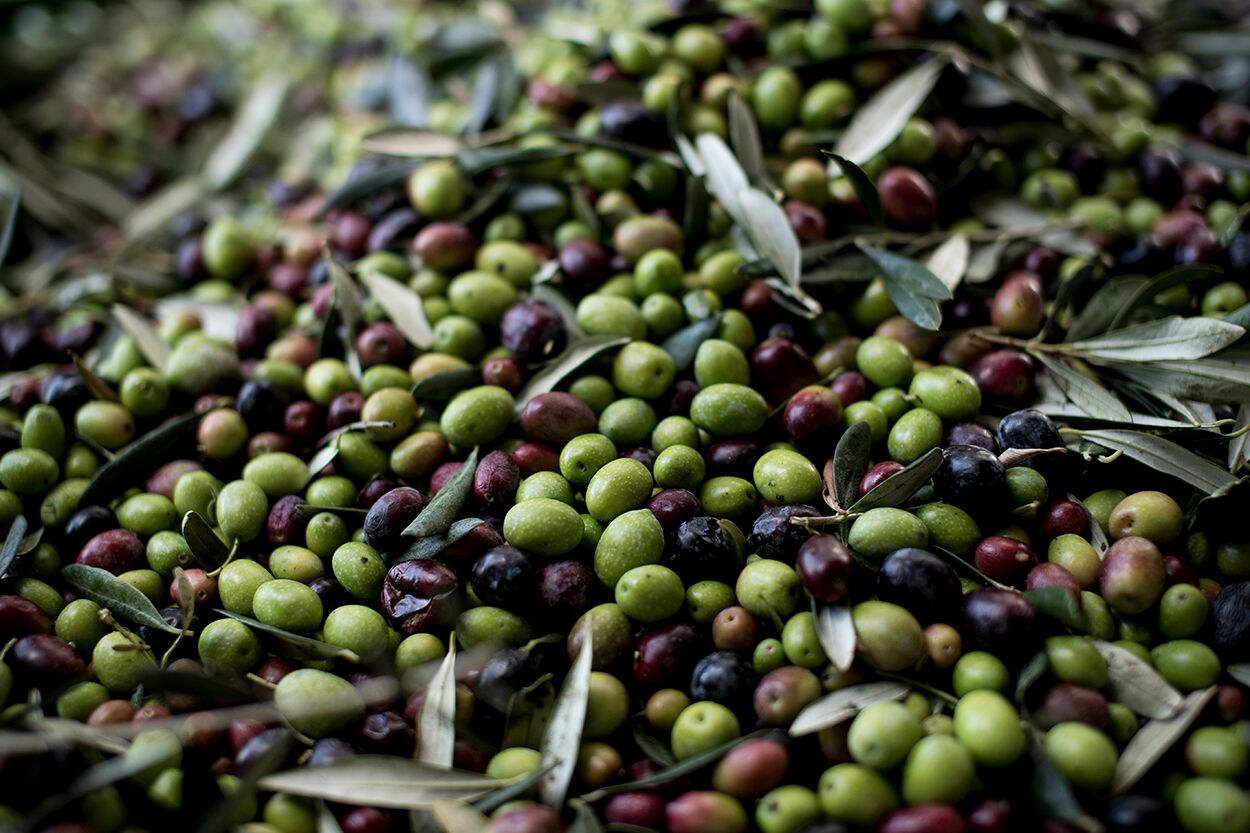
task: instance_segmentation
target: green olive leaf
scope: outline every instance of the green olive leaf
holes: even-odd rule
[[[1124,455],[1156,471],[1178,478],[1206,494],[1210,494],[1236,483],[1237,479],[1222,467],[1193,452],[1157,435],[1128,430],[1106,429],[1079,432],[1082,438],[1114,451],[1122,451]]]
[[[461,129],[461,133],[467,135],[479,134],[486,127],[493,115],[502,77],[501,55],[497,52],[482,59],[477,66],[467,110]]]
[[[171,356],[171,349],[167,342],[160,336],[153,325],[144,317],[130,308],[116,302],[111,309],[113,316],[121,327],[135,342],[138,348],[150,365],[162,373],[166,372]]]
[[[28,523],[24,515],[18,515],[12,522],[4,541],[3,546],[0,550],[0,579],[4,578],[13,564],[18,554],[18,549],[26,533]]]
[[[208,523],[199,513],[192,510],[184,515],[181,526],[181,533],[197,563],[206,570],[214,570],[223,565],[229,556],[230,550],[212,529]]]
[[[0,196],[4,203],[3,207],[0,211],[0,266],[4,263],[12,242],[17,219],[20,213],[21,203],[21,192],[19,188]]]
[[[720,313],[713,314],[686,326],[665,339],[661,346],[672,359],[678,374],[684,373],[693,363],[699,347],[708,339],[713,337],[719,330],[722,317]]]
[[[850,513],[864,512],[872,508],[900,506],[917,493],[940,467],[942,462],[942,450],[935,447],[899,471],[884,480],[852,504],[848,509]]]
[[[1122,306],[1116,313],[1109,326],[1109,330],[1117,330],[1125,326],[1132,312],[1161,293],[1178,286],[1182,286],[1194,282],[1207,280],[1222,273],[1221,268],[1208,264],[1186,264],[1163,271],[1144,283],[1126,299]]]
[[[434,535],[442,535],[448,531],[457,518],[471,491],[479,454],[479,449],[475,446],[466,459],[418,515],[402,532],[403,536],[421,538]]]
[[[641,722],[633,722],[632,727],[632,736],[640,751],[650,760],[663,767],[671,766],[677,762],[667,742],[655,734],[645,725]]]
[[[1076,341],[1098,335],[1108,330],[1125,303],[1141,291],[1149,280],[1142,276],[1126,275],[1109,280],[1100,287],[1087,302],[1068,328],[1064,338],[1065,342]]]
[[[1021,669],[1017,677],[1017,682],[1015,690],[1015,699],[1017,703],[1023,703],[1030,688],[1044,676],[1049,669],[1049,663],[1044,651],[1038,651]]]
[[[940,326],[941,316],[938,302],[948,300],[953,297],[950,289],[924,265],[910,258],[869,245],[860,243],[859,249],[872,260],[881,271],[886,292],[901,314],[922,328],[934,330]]]
[[[540,766],[551,768],[539,783],[539,794],[542,802],[555,809],[561,808],[564,804],[570,782],[577,766],[579,746],[588,708],[593,650],[592,630],[586,629],[579,652],[562,685],[542,741]]]
[[[453,157],[465,147],[464,141],[457,136],[437,131],[420,128],[406,127],[387,127],[365,136],[360,143],[361,151],[378,155],[408,159],[428,160]]]
[[[1162,360],[1173,361],[1204,358],[1236,343],[1246,332],[1243,328],[1217,319],[1198,316],[1187,318],[1173,316],[1166,318],[1112,330],[1094,338],[1067,342],[1064,346],[1065,351],[1077,352],[1092,361],[1149,362]]]
[[[569,804],[574,814],[574,819],[572,823],[567,829],[567,833],[606,833],[605,827],[595,812],[586,802],[579,799],[571,799]]]
[[[879,681],[854,685],[830,693],[806,707],[796,716],[789,729],[789,734],[793,737],[805,736],[839,724],[852,718],[867,706],[881,702],[902,700],[910,691],[910,686],[897,681]]]
[[[450,799],[438,799],[431,804],[431,813],[434,819],[446,833],[480,833],[488,827],[490,821],[486,816],[471,805],[462,801]]]
[[[1077,631],[1084,631],[1087,627],[1087,619],[1082,607],[1080,597],[1068,588],[1062,587],[1047,587],[1039,589],[1026,590],[1022,594],[1038,612],[1056,620],[1065,627]]]
[[[482,383],[481,369],[477,367],[464,367],[435,373],[418,381],[411,390],[412,396],[419,401],[446,401],[459,392]]]
[[[79,506],[102,505],[123,493],[128,485],[144,477],[156,467],[176,457],[176,452],[193,438],[203,413],[193,412],[164,423],[151,431],[145,433],[117,453],[115,457],[97,471],[80,497]]]
[[[449,637],[447,653],[426,688],[426,693],[417,717],[417,729],[418,741],[413,756],[421,763],[444,768],[451,768],[453,763],[455,738],[456,696],[456,684],[455,665],[456,661],[455,634],[454,630]]]
[[[396,328],[412,345],[420,350],[427,350],[433,345],[433,334],[431,326],[425,315],[421,298],[416,292],[392,278],[377,272],[370,272],[361,275],[361,279],[369,291],[371,296],[382,308]]]
[[[79,594],[109,609],[113,614],[133,623],[176,634],[181,633],[180,629],[169,625],[161,616],[151,601],[139,590],[106,570],[83,564],[71,564],[61,569],[61,575]]]
[[[883,212],[880,195],[875,184],[861,168],[853,162],[832,151],[823,151],[838,167],[850,183],[861,203],[875,226],[880,227],[884,224]]]
[[[1112,794],[1121,794],[1132,788],[1186,732],[1216,694],[1218,687],[1213,685],[1205,689],[1191,692],[1185,696],[1178,710],[1170,717],[1152,719],[1139,729],[1119,756],[1111,789]]]
[[[276,72],[262,76],[256,82],[239,107],[229,131],[216,145],[204,165],[202,176],[206,185],[214,191],[223,189],[236,179],[260,146],[266,135],[278,120],[288,93],[294,83],[292,77],[284,73]]]
[[[388,108],[391,121],[403,127],[423,127],[427,124],[432,84],[428,73],[423,67],[400,52],[393,52],[387,57],[386,74],[386,88]]]
[[[110,385],[89,368],[83,358],[70,350],[70,357],[79,375],[96,399],[113,402],[119,401],[118,395]]]
[[[350,205],[404,182],[415,168],[415,164],[410,162],[397,162],[383,165],[375,169],[352,176],[327,196],[319,212],[322,216],[330,210]]]
[[[271,637],[274,642],[282,648],[281,654],[291,659],[341,659],[350,663],[360,663],[359,656],[347,649],[332,645],[317,639],[293,633],[289,631],[225,609],[216,611],[222,615],[240,622],[252,629]]]
[[[859,498],[859,485],[871,464],[871,429],[866,422],[857,422],[848,427],[839,439],[832,460],[833,509],[842,510],[854,504]]]
[[[1125,423],[1132,422],[1132,415],[1123,403],[1100,383],[1070,366],[1059,358],[1050,356],[1040,350],[1028,350],[1029,354],[1050,373],[1056,385],[1071,402],[1091,417],[1097,419]]]
[[[258,782],[261,789],[288,794],[351,804],[361,804],[392,809],[420,809],[430,807],[435,800],[446,799],[470,801],[486,794],[504,783],[479,773],[435,767],[399,757],[378,755],[360,755],[313,767],[300,767],[264,777]]]
[[[480,798],[472,800],[471,805],[481,813],[489,814],[506,803],[531,794],[538,783],[550,769],[540,767],[519,780],[492,790]]]
[[[820,608],[817,614],[817,634],[821,646],[833,666],[840,672],[848,670],[854,662],[857,638],[849,604],[827,605]]]
[[[1090,641],[1107,663],[1109,678],[1109,688],[1116,700],[1136,713],[1151,719],[1166,719],[1176,714],[1182,706],[1182,696],[1162,675],[1149,664],[1130,651],[1116,645],[1100,640]]]
[[[534,396],[552,391],[566,378],[587,363],[604,353],[622,346],[630,341],[629,336],[590,336],[570,343],[561,354],[556,357],[533,376],[516,397],[515,413],[519,415]]]
[[[429,535],[419,538],[401,554],[389,560],[390,564],[411,560],[420,560],[436,558],[449,547],[470,533],[484,522],[482,518],[471,517],[457,520],[450,527],[446,533]]]
[[[902,131],[907,122],[921,107],[935,86],[947,63],[946,57],[936,57],[897,76],[859,108],[834,149],[836,154],[858,165],[864,164],[890,145]]]

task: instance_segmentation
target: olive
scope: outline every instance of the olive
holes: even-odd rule
[[[957,575],[947,563],[926,550],[914,548],[903,548],[885,557],[877,576],[877,594],[882,600],[892,602],[909,610],[924,624],[936,621],[951,622],[958,612],[962,595],[962,589]]]

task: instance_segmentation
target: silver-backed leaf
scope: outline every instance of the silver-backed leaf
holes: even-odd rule
[[[238,110],[229,132],[215,147],[203,167],[203,180],[212,190],[219,190],[229,185],[242,171],[263,141],[266,135],[277,122],[294,79],[289,75],[277,72],[259,78]]]
[[[448,158],[456,155],[464,146],[463,139],[453,135],[419,128],[399,127],[401,128],[384,128],[361,139],[361,149],[365,152],[394,157],[416,159]]]
[[[628,336],[605,336],[589,336],[570,343],[563,352],[534,375],[516,397],[516,413],[519,414],[533,397],[554,390],[564,379],[590,361],[608,351],[622,346],[631,340]]]
[[[391,277],[375,272],[361,274],[361,280],[368,289],[372,297],[385,312],[392,323],[411,344],[421,350],[427,350],[433,345],[433,334],[431,326],[425,315],[422,300],[416,292]]]
[[[802,252],[797,236],[785,212],[775,201],[758,189],[748,188],[738,194],[739,204],[745,220],[746,227],[759,252],[772,263],[786,283],[793,287],[798,286],[801,275]]]
[[[1081,437],[1110,449],[1122,451],[1125,455],[1155,470],[1182,480],[1207,494],[1229,486],[1237,480],[1223,468],[1177,444],[1156,435],[1127,430],[1107,429],[1083,431]]]
[[[849,604],[823,606],[817,614],[817,633],[820,644],[833,666],[840,672],[848,670],[854,661],[857,638]]]
[[[1126,649],[1102,640],[1089,640],[1107,663],[1110,690],[1116,701],[1145,717],[1153,719],[1165,719],[1175,714],[1181,707],[1183,699],[1180,693],[1170,684],[1149,664]]]
[[[262,778],[259,786],[265,790],[356,805],[360,804],[396,809],[419,809],[429,807],[438,799],[470,800],[501,786],[503,782],[478,773],[437,768],[399,757],[378,755],[360,755],[313,767],[299,767]]]
[[[164,373],[168,366],[172,352],[170,346],[158,333],[154,326],[143,316],[118,302],[112,305],[113,316],[121,327],[135,342],[139,350],[152,367]]]
[[[934,88],[947,63],[945,57],[936,57],[899,75],[879,91],[857,111],[835,148],[837,154],[859,165],[869,161],[893,142],[910,118],[919,110]]]
[[[148,597],[136,588],[106,570],[83,564],[70,564],[62,569],[61,575],[79,595],[90,599],[126,621],[174,634],[180,633],[179,629],[168,624],[162,617]]]
[[[1179,709],[1170,717],[1151,720],[1139,729],[1122,752],[1118,760],[1111,788],[1112,794],[1120,794],[1132,788],[1168,751],[1184,734],[1214,696],[1219,687],[1211,686],[1205,689],[1192,692],[1185,697]]]
[[[715,134],[705,132],[696,137],[695,143],[705,172],[707,189],[717,200],[728,214],[741,226],[746,226],[745,216],[739,202],[739,195],[750,189],[750,182],[740,163],[723,140]]]
[[[588,706],[593,650],[593,641],[590,629],[586,629],[579,652],[563,683],[542,742],[540,768],[550,768],[539,783],[539,793],[543,802],[554,809],[562,807],[577,763],[580,743]]]
[[[962,234],[955,234],[931,252],[925,263],[926,268],[935,276],[953,293],[962,281],[967,271],[971,256],[971,248],[968,238]]]
[[[414,757],[424,764],[450,769],[453,763],[455,739],[456,693],[455,665],[456,659],[454,630],[449,639],[447,652],[434,676],[429,682],[417,719],[417,744]]]
[[[1131,362],[1173,361],[1204,358],[1232,345],[1245,334],[1244,328],[1215,319],[1199,316],[1189,317],[1173,316],[1110,331],[1096,337],[1067,343],[1064,348],[1077,351],[1092,360]]]
[[[901,700],[911,691],[910,687],[905,683],[890,681],[878,681],[855,685],[832,692],[806,707],[796,717],[789,728],[789,734],[794,737],[804,736],[839,724],[853,717],[869,705],[880,702]]]
[[[772,184],[765,159],[759,128],[753,110],[737,93],[731,92],[727,105],[729,133],[732,147],[750,182],[758,188],[772,190]]]
[[[1052,357],[1041,351],[1030,350],[1030,355],[1051,373],[1052,377],[1069,401],[1093,418],[1127,423],[1132,422],[1132,415],[1126,406],[1116,396],[1097,381],[1071,367],[1059,358]]]

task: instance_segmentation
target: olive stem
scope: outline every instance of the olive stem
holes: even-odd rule
[[[959,699],[951,694],[926,683],[919,681],[900,675],[883,671],[879,671],[880,676],[906,684],[922,690],[945,701],[951,705],[958,705]]]

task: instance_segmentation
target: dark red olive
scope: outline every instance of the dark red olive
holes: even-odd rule
[[[559,452],[549,446],[539,443],[526,443],[519,446],[512,452],[512,456],[518,467],[522,476],[527,477],[539,471],[559,472]]]
[[[736,476],[750,478],[755,463],[761,452],[759,446],[749,439],[733,439],[722,441],[709,446],[704,453],[708,476]]]
[[[1079,607],[1081,588],[1075,577],[1070,571],[1058,564],[1050,562],[1044,562],[1034,566],[1029,570],[1025,584],[1027,590],[1034,590],[1052,587],[1062,587],[1069,591]]]
[[[1016,664],[1035,654],[1040,642],[1040,636],[1036,625],[1037,611],[1020,593],[992,588],[980,588],[967,593],[963,598],[962,608],[963,630],[972,645],[994,654],[1009,664]]]
[[[471,261],[478,247],[477,236],[464,224],[453,222],[435,222],[424,227],[413,240],[413,249],[424,265],[441,272],[454,272]]]
[[[321,410],[317,405],[308,400],[295,401],[287,407],[283,415],[283,431],[297,443],[306,443],[319,437],[323,432],[323,422]]]
[[[700,640],[696,631],[691,625],[684,623],[674,623],[656,628],[645,633],[638,642],[635,654],[634,679],[644,685],[661,687],[685,679],[697,655]]]
[[[842,404],[837,395],[827,388],[814,387],[801,390],[794,395],[787,403],[783,413],[783,426],[788,434],[797,441],[809,439],[820,439],[828,437],[841,422],[842,414]]]
[[[404,337],[394,325],[386,322],[371,323],[356,338],[356,349],[362,367],[367,368],[378,364],[401,365],[408,355],[408,345]]]
[[[1032,401],[1035,389],[1035,371],[1032,359],[1026,354],[1013,349],[1005,348],[983,355],[974,361],[968,369],[985,398],[1011,406],[1019,406]]]
[[[1085,723],[1101,731],[1107,731],[1111,724],[1111,717],[1107,700],[1101,693],[1089,688],[1067,683],[1059,683],[1050,689],[1041,707],[1034,716],[1040,729],[1046,730],[1060,723],[1071,722]]]
[[[751,353],[752,375],[756,387],[771,402],[781,402],[802,388],[819,380],[819,375],[811,358],[799,344],[787,338],[769,338],[757,345]]]
[[[329,432],[355,422],[360,421],[365,399],[362,393],[355,391],[346,391],[334,397],[327,408],[325,426]]]
[[[681,523],[694,517],[701,512],[701,503],[694,493],[685,489],[676,488],[660,491],[649,500],[647,507],[660,523],[667,534],[676,530]]]
[[[867,379],[857,371],[845,371],[834,378],[831,384],[831,388],[838,396],[844,407],[864,399],[867,394]]]
[[[465,605],[457,576],[450,568],[439,562],[428,560],[411,560],[395,564],[388,570],[381,593],[381,602],[384,613],[395,627],[405,633],[424,631],[434,627],[450,627]]]
[[[574,559],[544,563],[538,573],[537,592],[543,610],[559,621],[567,621],[589,609],[594,598],[596,579],[591,568]]]
[[[263,354],[265,348],[277,335],[278,324],[276,315],[269,307],[253,304],[243,308],[240,312],[236,327],[235,342],[238,353],[241,357],[258,356]]]
[[[846,597],[855,568],[855,562],[845,544],[834,535],[823,534],[809,538],[800,545],[796,556],[795,567],[803,586],[813,598],[828,604],[838,604]]]
[[[33,683],[39,685],[56,685],[71,681],[81,676],[86,668],[85,663],[73,646],[54,634],[36,633],[25,636],[15,643],[9,655],[9,660],[18,674],[25,676]]]
[[[955,808],[944,804],[921,804],[907,807],[894,811],[881,822],[877,829],[878,833],[964,833],[968,830],[966,820]]]
[[[528,364],[540,361],[554,354],[563,347],[565,339],[565,329],[562,319],[552,308],[541,302],[532,300],[523,300],[509,307],[505,312],[500,322],[500,341],[520,362]]]
[[[809,204],[795,200],[789,200],[784,203],[783,208],[793,230],[801,245],[808,245],[825,240],[827,235],[826,219],[823,213],[817,208]]]
[[[475,471],[473,488],[475,497],[484,505],[495,509],[506,508],[512,504],[520,481],[520,470],[513,458],[505,452],[496,450],[489,453],[480,460]]]
[[[375,476],[363,485],[357,494],[356,505],[361,508],[368,510],[388,492],[396,488],[396,484],[384,478]]]
[[[877,180],[877,188],[881,198],[883,213],[890,224],[909,230],[924,230],[932,227],[937,220],[937,198],[933,187],[925,177],[912,168],[897,166],[885,170]]]
[[[117,575],[130,570],[138,568],[144,559],[145,547],[141,539],[132,532],[124,529],[113,529],[96,535],[87,542],[80,551],[76,559],[77,563],[104,569]]]
[[[495,356],[483,362],[482,371],[482,384],[500,386],[513,393],[519,391],[524,381],[524,372],[519,362],[511,356]]]
[[[580,237],[567,243],[558,250],[557,259],[565,283],[583,292],[596,287],[610,276],[609,256],[598,242]]]
[[[1088,518],[1083,506],[1075,501],[1069,500],[1058,500],[1049,505],[1041,516],[1041,527],[1044,534],[1050,537],[1054,537],[1064,534],[1084,535],[1088,528]]]
[[[553,392],[535,395],[526,404],[519,417],[521,430],[528,439],[555,447],[561,447],[574,437],[596,431],[597,421],[595,414],[584,401],[566,392]]]
[[[1006,536],[989,536],[978,543],[974,556],[975,563],[978,569],[992,579],[1006,583],[1014,583],[1024,578],[1032,567],[1037,564],[1037,557],[1027,544]]]
[[[380,550],[389,550],[402,543],[402,532],[417,516],[425,506],[424,496],[417,490],[410,487],[398,487],[386,493],[371,507],[365,518],[364,525],[365,542]]]
[[[859,495],[866,494],[882,482],[903,469],[902,464],[892,460],[887,460],[873,465],[863,476],[859,484]]]
[[[364,254],[371,227],[369,220],[359,212],[343,211],[337,215],[330,224],[329,242],[333,249],[350,259],[355,259]]]

